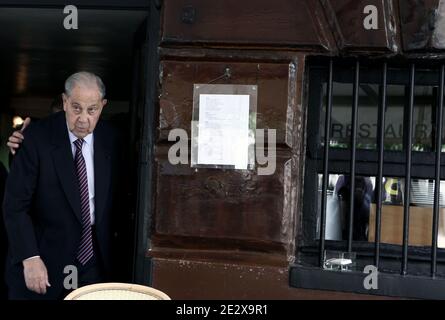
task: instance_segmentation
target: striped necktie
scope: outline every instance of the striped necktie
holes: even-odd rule
[[[82,153],[82,146],[85,140],[81,139],[77,139],[74,143],[76,148],[74,161],[75,163],[76,173],[78,180],[81,204],[81,214],[82,226],[81,239],[77,255],[77,259],[83,266],[93,257],[93,246],[90,213],[89,199],[88,180],[85,160]]]

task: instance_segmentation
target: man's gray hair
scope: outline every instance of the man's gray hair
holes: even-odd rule
[[[72,74],[65,82],[65,95],[71,96],[72,91],[76,84],[86,86],[88,87],[92,85],[96,84],[98,88],[101,95],[102,100],[105,96],[106,90],[103,82],[100,77],[92,73],[83,71]]]

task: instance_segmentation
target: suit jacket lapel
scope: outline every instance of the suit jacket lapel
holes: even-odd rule
[[[53,127],[51,139],[54,146],[52,153],[55,168],[64,192],[67,198],[69,203],[80,222],[82,221],[81,217],[80,198],[77,179],[75,172],[74,161],[66,124],[66,120],[64,112],[60,112],[60,114],[56,116]]]
[[[100,222],[104,214],[106,200],[109,194],[111,167],[111,159],[109,146],[107,143],[107,138],[100,122],[99,121],[94,132],[94,159],[95,193],[95,216],[96,224]]]

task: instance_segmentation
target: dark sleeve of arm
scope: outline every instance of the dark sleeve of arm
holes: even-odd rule
[[[36,147],[36,143],[34,139],[34,132],[31,127],[25,133],[25,138],[23,144],[16,154],[7,180],[3,204],[3,210],[4,220],[9,242],[9,245],[14,263],[18,263],[29,257],[39,255],[33,224],[30,215],[30,210],[34,193],[36,188],[38,177],[39,160]]]

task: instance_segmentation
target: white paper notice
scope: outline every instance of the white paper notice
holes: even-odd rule
[[[199,118],[198,141],[198,156],[197,163],[208,165],[234,165],[236,169],[247,169],[248,163],[249,110],[249,95],[208,94],[201,94],[199,97]]]

